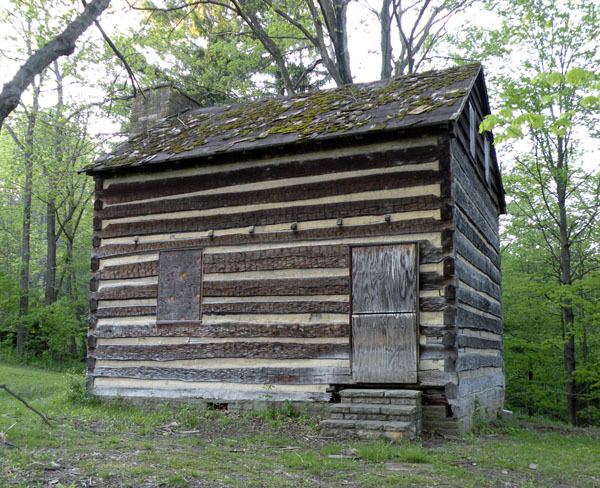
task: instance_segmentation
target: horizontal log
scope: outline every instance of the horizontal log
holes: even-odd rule
[[[315,245],[317,246],[288,247],[242,252],[235,252],[216,254],[205,254],[203,258],[203,268],[205,273],[221,273],[276,270],[281,269],[338,268],[349,268],[350,254],[349,245]],[[140,278],[158,275],[158,261],[154,259],[142,261],[104,266],[97,276],[101,279],[121,279]],[[419,254],[421,264],[432,264],[441,262],[448,258],[441,248],[436,247],[427,241],[422,241]],[[97,263],[98,258],[94,258]]]
[[[419,333],[421,337],[426,337],[428,342],[431,340],[436,340],[442,345],[448,347],[455,347],[456,343],[456,332],[454,326],[450,327],[434,327],[420,326]]]
[[[499,250],[492,247],[483,240],[468,220],[457,207],[454,210],[454,220],[456,231],[462,233],[476,248],[480,252],[487,257],[498,270],[500,270],[500,261]]]
[[[202,309],[204,313],[217,315],[224,314],[240,313],[253,314],[276,313],[349,313],[350,309],[350,304],[346,302],[310,301],[290,301],[288,302],[251,302],[229,303],[217,303],[203,304]]]
[[[197,385],[206,385],[207,383],[197,382],[189,382],[190,388],[182,388],[175,384],[171,385],[167,388],[162,385],[157,385],[153,383],[166,382],[171,384],[172,380],[161,381],[163,380],[148,381],[129,378],[117,379],[99,377],[94,379],[94,385],[91,391],[92,395],[110,397],[180,399],[189,398],[223,402],[245,401],[252,400],[273,402],[278,401],[319,402],[328,403],[333,395],[329,392],[317,390],[297,391],[291,391],[274,389],[266,390],[263,386],[252,389],[239,389],[240,384],[224,383],[222,388],[205,388]],[[144,386],[124,385],[119,384],[113,385],[115,381],[123,382],[125,379],[134,382],[144,382]],[[183,381],[178,384],[187,385]],[[322,385],[306,385],[315,387]],[[282,385],[286,386],[298,386],[296,385]]]
[[[488,316],[471,311],[461,307],[459,302],[456,311],[456,323],[459,328],[465,328],[489,331],[494,333],[501,334],[503,329],[502,321],[500,318],[496,318],[492,316]]]
[[[312,246],[270,249],[255,251],[215,254],[207,254],[204,258],[204,272],[209,273],[238,272],[280,269],[307,268],[322,268],[349,267],[349,247],[345,245],[336,246]]]
[[[216,296],[221,297],[271,296],[291,295],[295,296],[312,295],[348,295],[350,291],[350,281],[349,277],[332,277],[297,279],[265,279],[213,281],[204,281],[203,286],[203,296],[208,297]]]
[[[105,267],[97,273],[100,279],[119,279],[138,278],[154,276],[158,275],[158,261],[146,261],[136,263],[126,264],[118,266],[111,266]]]
[[[300,338],[333,337],[348,337],[350,329],[349,324],[312,323],[308,324],[270,324],[231,322],[231,323],[184,325],[132,326],[105,326],[94,330],[94,336],[101,338],[125,338],[157,336],[162,337],[197,337],[216,338],[237,337],[241,338],[260,337],[296,337]]]
[[[313,368],[276,368],[272,367],[258,368],[225,368],[201,369],[144,367],[128,367],[118,368],[96,367],[93,373],[94,377],[111,377],[189,381],[228,382],[250,384],[320,384],[343,383],[351,381],[351,375],[350,368],[321,367]]]
[[[261,204],[261,203],[286,202],[363,192],[396,188],[406,188],[420,185],[424,182],[430,184],[440,180],[437,171],[418,171],[414,172],[398,172],[352,177],[342,177],[338,179],[286,186],[249,191],[240,191],[230,187],[224,189],[224,193],[213,193],[206,195],[186,196],[187,188],[181,188],[183,195],[179,198],[149,201],[118,206],[110,206],[96,213],[98,218],[105,219],[150,215],[168,212],[178,212]],[[440,207],[440,203],[438,197],[407,197],[404,202],[407,210],[420,210]]]
[[[459,334],[457,337],[457,343],[458,347],[465,347],[485,349],[495,349],[502,350],[502,341],[470,336]]]
[[[460,232],[455,232],[455,247],[457,254],[463,258],[473,266],[478,269],[492,280],[496,285],[500,286],[501,282],[501,275],[500,271],[486,255],[482,253]]]
[[[325,359],[347,359],[349,355],[349,344],[307,343],[290,343],[232,342],[230,343],[194,344],[170,344],[155,346],[133,345],[99,345],[92,355],[97,359],[137,360],[151,360],[162,361],[180,359],[230,358],[240,357],[247,358],[282,359],[308,359],[312,358]]]
[[[481,157],[479,164],[474,164],[468,155],[468,145],[465,146],[460,143],[460,138],[451,141],[451,165],[453,173],[468,185],[467,188],[473,188],[473,193],[476,194],[478,201],[487,208],[494,210],[499,214],[500,208],[500,197],[495,182],[493,182],[494,188],[490,188],[490,185],[486,182],[483,167],[483,157]]]
[[[490,367],[501,368],[503,367],[503,357],[497,356],[470,354],[460,354],[456,360],[456,371],[458,372]]]
[[[410,211],[406,207],[403,197],[392,199],[384,197],[380,199],[372,199],[356,201],[346,201],[334,203],[311,203],[304,205],[299,202],[299,206],[284,206],[260,210],[255,210],[239,213],[228,213],[226,208],[219,215],[197,216],[182,216],[178,218],[165,218],[158,214],[150,220],[143,220],[127,222],[110,222],[98,233],[101,238],[108,238],[147,235],[161,233],[198,232],[213,230],[226,229],[277,224],[282,223],[334,219],[341,217],[353,217],[390,214]],[[440,202],[431,202],[425,210],[435,210],[440,208]]]
[[[104,244],[96,250],[96,256],[104,258],[126,254],[156,251],[167,249],[200,248],[227,245],[261,244],[330,239],[393,236],[398,236],[409,234],[440,232],[450,227],[449,223],[430,218],[425,218],[377,224],[350,226],[338,226],[329,228],[300,230],[295,231],[252,234],[246,232],[241,234],[219,235],[194,239],[168,240],[156,242],[143,242],[128,244]]]
[[[457,355],[456,349],[452,346],[446,346],[439,344],[441,345],[421,345],[419,349],[419,360],[444,360],[448,358],[455,359]]]
[[[482,168],[476,168],[480,171],[476,174],[473,163],[461,157],[453,157],[451,162],[454,180],[458,182],[473,201],[482,203],[480,211],[492,228],[497,227],[498,221],[499,209],[497,206],[497,193],[498,189],[496,186],[492,191],[494,194],[494,198],[490,198],[490,189],[488,184],[483,182],[480,178],[483,173]]]
[[[454,280],[441,274],[434,272],[421,272],[419,275],[419,284],[420,290],[438,290],[453,283]]]
[[[144,199],[148,199],[229,186],[233,184],[243,184],[280,179],[333,173],[343,171],[388,167],[421,162],[428,162],[436,159],[440,152],[439,146],[430,145],[368,154],[348,155],[341,157],[326,157],[322,159],[308,160],[299,159],[290,163],[256,167],[250,167],[216,173],[209,176],[203,174],[137,182],[114,183],[102,191],[102,198],[105,203],[110,205]]]
[[[431,242],[427,241],[419,241],[419,260],[420,264],[429,264],[438,263],[442,262],[449,257],[449,247],[438,247],[434,246]],[[451,239],[450,242],[451,245]]]
[[[502,299],[501,287],[495,283],[485,274],[465,260],[459,255],[456,264],[457,277],[460,281],[465,283],[470,287],[474,289],[487,294],[499,301]]]
[[[458,302],[466,304],[474,308],[496,316],[500,318],[502,317],[502,308],[500,304],[487,298],[483,295],[466,287],[465,285],[461,286],[460,283],[456,291],[456,298]]]
[[[157,298],[158,285],[146,285],[144,286],[123,286],[105,287],[92,294],[92,299],[103,300],[118,300],[144,298]]]
[[[442,311],[446,309],[450,304],[446,298],[442,297],[429,297],[425,298],[419,298],[419,307],[420,311],[426,311],[430,312],[437,311]]]
[[[489,245],[495,249],[499,249],[500,243],[498,228],[498,221],[496,216],[495,221],[490,222],[487,217],[483,205],[474,203],[464,190],[459,182],[455,180],[452,186],[452,192],[455,203],[460,209],[462,213],[470,219],[473,224],[486,239]]]
[[[97,309],[96,314],[96,318],[123,317],[132,317],[137,316],[156,315],[156,306],[135,306],[133,307],[111,307],[101,308]]]

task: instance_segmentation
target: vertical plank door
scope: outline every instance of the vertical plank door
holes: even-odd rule
[[[354,382],[369,383],[417,383],[418,347],[417,325],[418,299],[418,272],[417,245],[406,244],[357,247],[352,248],[352,373]]]

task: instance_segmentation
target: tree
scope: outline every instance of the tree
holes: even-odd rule
[[[85,276],[87,264],[82,274],[76,246],[81,222],[89,215],[88,203],[91,197],[88,178],[77,174],[77,169],[90,160],[94,148],[87,133],[88,116],[86,104],[72,105],[65,97],[65,84],[72,87],[77,81],[76,65],[80,60],[80,53],[93,51],[93,45],[87,44],[79,53],[63,63],[56,60],[34,80],[30,97],[23,101],[5,128],[13,143],[9,151],[0,155],[0,184],[11,208],[0,215],[2,241],[10,246],[3,255],[1,287],[9,289],[17,288],[10,279],[4,280],[4,276],[10,277],[11,261],[18,263],[17,308],[14,300],[1,300],[0,315],[10,319],[2,324],[2,339],[13,340],[11,330],[16,332],[16,342],[19,353],[37,346],[37,352],[61,350],[60,337],[70,336],[71,343],[76,343],[73,326],[81,316],[80,298],[88,294],[77,285],[86,281],[75,278],[78,274]],[[14,32],[13,45],[1,51],[0,56],[27,59],[58,29],[55,15],[59,13],[68,16],[72,11],[64,1],[13,0],[10,10],[3,10],[0,14],[7,30]],[[41,97],[50,90],[56,92],[56,104],[47,109],[49,97]],[[15,231],[16,208],[21,212],[19,230]],[[62,302],[45,310],[43,305],[51,306],[58,300]],[[13,243],[18,232],[19,246]],[[61,278],[57,284],[57,270]],[[86,251],[90,244],[84,243]],[[37,237],[45,234],[46,239]]]
[[[272,94],[282,94],[286,92],[286,84],[289,80],[295,91],[317,88],[325,77],[318,69],[321,63],[314,61],[318,54],[298,33],[294,27],[270,9],[260,11],[260,18],[266,31],[285,60],[285,73],[281,74],[281,63],[277,64],[242,18],[229,9],[205,5],[199,5],[194,8],[169,10],[165,12],[143,11],[146,15],[141,28],[132,33],[115,39],[142,83],[147,86],[168,81],[174,83],[202,104],[230,103],[240,99],[250,99]],[[246,9],[250,4],[244,3]]]
[[[573,285],[599,266],[599,248],[590,244],[597,225],[600,208],[600,173],[597,168],[586,169],[582,163],[582,138],[594,135],[589,131],[597,123],[600,113],[600,84],[597,39],[600,32],[600,9],[597,4],[577,0],[558,2],[547,0],[511,0],[497,10],[502,20],[501,28],[490,33],[483,39],[472,36],[476,43],[470,47],[485,56],[500,58],[519,50],[527,55],[522,69],[515,73],[505,73],[497,79],[502,108],[497,115],[489,116],[482,124],[481,130],[499,129],[497,141],[513,138],[528,138],[531,149],[518,153],[510,177],[509,194],[512,200],[509,209],[513,216],[512,234],[518,238],[530,227],[538,232],[549,259],[550,268],[560,287],[551,297],[560,306],[568,418],[572,424],[577,424],[576,339],[576,313],[572,293]]]
[[[413,73],[420,70],[432,53],[440,44],[446,34],[447,25],[451,18],[473,4],[474,0],[424,0],[420,1],[392,0],[382,0],[382,5],[379,12],[375,11],[380,23],[381,53],[381,79],[391,78],[392,73],[396,76]],[[394,54],[393,37],[397,37],[397,54]]]
[[[206,19],[217,17],[227,20],[231,29],[230,34],[240,37],[248,35],[260,43],[261,51],[268,54],[276,69],[273,73],[281,85],[283,94],[293,94],[331,79],[338,86],[353,82],[347,15],[350,0],[304,0],[300,1],[278,0],[228,0],[216,2],[211,0],[170,0],[160,6],[150,1],[141,6],[132,6],[135,10],[148,12],[176,20],[171,30],[164,33],[172,37],[173,31],[193,18],[207,25]],[[381,78],[415,72],[422,68],[444,38],[448,21],[456,14],[472,4],[474,0],[426,0],[410,2],[399,0],[382,0],[380,10],[372,9],[380,21]],[[312,83],[302,83],[311,75],[317,75]],[[212,42],[210,33],[204,29],[203,34]],[[324,73],[316,72],[319,65],[325,69]],[[151,15],[146,22],[155,22]]]
[[[74,52],[77,39],[87,30],[109,5],[110,0],[93,0],[85,6],[83,12],[70,22],[62,32],[45,44],[30,54],[26,61],[18,70],[12,80],[5,84],[0,95],[0,130],[7,116],[18,107],[21,96],[34,80],[39,75],[53,62],[62,56],[68,56]]]

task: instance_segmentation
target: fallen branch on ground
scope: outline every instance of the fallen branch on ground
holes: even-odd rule
[[[32,406],[25,400],[21,397],[12,391],[4,384],[0,384],[0,389],[5,390],[8,394],[12,396],[21,402],[29,409],[35,413],[49,426],[51,425],[47,417]]]

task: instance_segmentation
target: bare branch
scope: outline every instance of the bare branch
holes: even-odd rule
[[[105,41],[109,46],[113,52],[121,62],[125,68],[127,72],[131,82],[134,98],[137,94],[137,88],[139,87],[139,83],[138,83],[134,73],[123,54],[119,50],[101,26],[98,20],[95,18],[94,23],[101,34]],[[86,0],[81,0],[84,7],[87,7],[87,3]],[[140,90],[142,97],[146,98],[143,90]]]

